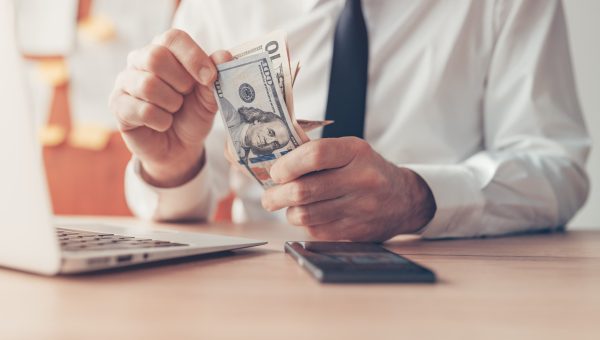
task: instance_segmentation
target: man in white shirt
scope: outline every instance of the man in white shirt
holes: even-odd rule
[[[220,119],[214,119],[217,107],[211,88],[216,76],[215,64],[230,60],[231,54],[219,50],[245,42],[279,28],[287,32],[291,58],[302,61],[302,70],[293,89],[296,117],[317,120],[325,117],[336,24],[341,13],[352,0],[276,0],[269,1],[209,0],[182,2],[175,19],[175,28],[156,38],[153,43],[130,54],[127,68],[119,75],[110,103],[125,141],[134,156],[126,172],[127,199],[132,210],[140,217],[160,220],[209,219],[218,201],[232,190],[236,193],[233,215],[235,221],[277,219],[304,227],[319,239],[384,240],[402,233],[419,233],[428,238],[481,236],[557,228],[565,225],[586,200],[589,183],[584,169],[590,145],[575,90],[561,0],[530,1],[476,0],[437,1],[417,0],[362,0],[362,12],[368,35],[368,93],[364,118],[364,139],[353,137],[321,138],[321,130],[308,133],[312,140],[279,160],[269,174],[279,185],[266,191],[228,163],[223,155],[227,135]]]

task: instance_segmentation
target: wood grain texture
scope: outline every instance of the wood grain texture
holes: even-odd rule
[[[267,239],[269,245],[227,254],[206,256],[159,265],[149,265],[132,270],[120,270],[102,274],[49,278],[0,269],[0,290],[2,297],[0,308],[0,338],[89,339],[119,338],[136,339],[404,339],[596,339],[600,331],[600,232],[582,231],[501,238],[430,242],[411,237],[398,237],[386,245],[433,269],[440,279],[437,284],[325,285],[317,283],[283,252],[283,240],[306,239],[301,229],[283,225],[254,223],[247,225],[214,224],[208,225],[161,225],[171,228]],[[130,219],[103,219],[102,222],[143,226],[151,223]],[[550,255],[544,249],[553,249]]]

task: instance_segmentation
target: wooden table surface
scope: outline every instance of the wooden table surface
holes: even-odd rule
[[[0,339],[262,339],[600,339],[600,231],[574,231],[500,238],[467,240],[424,241],[414,237],[401,237],[386,243],[387,247],[429,267],[437,273],[440,282],[433,284],[324,285],[315,281],[288,256],[283,253],[283,241],[306,239],[304,232],[292,227],[272,224],[222,225],[160,225],[164,227],[267,239],[269,245],[218,255],[209,255],[157,265],[146,265],[130,270],[119,270],[98,274],[63,277],[44,277],[0,268]],[[101,222],[125,224],[147,224],[133,219],[105,219]]]

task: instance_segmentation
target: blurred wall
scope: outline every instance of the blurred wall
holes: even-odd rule
[[[571,41],[571,48],[580,100],[586,119],[589,131],[595,143],[588,162],[588,170],[591,180],[591,193],[585,206],[570,224],[575,228],[591,228],[600,229],[600,21],[598,17],[600,13],[600,0],[564,0],[564,4]]]

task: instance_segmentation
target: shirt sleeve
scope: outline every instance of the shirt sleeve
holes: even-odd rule
[[[144,181],[140,173],[141,165],[139,161],[135,157],[130,160],[126,170],[125,180],[126,200],[128,205],[134,214],[139,217],[144,219],[165,221],[170,220],[207,220],[214,208],[214,200],[212,199],[210,181],[210,168],[206,166],[192,179],[186,183],[178,187],[172,188],[161,188],[153,186]]]
[[[525,232],[543,229],[561,228],[569,221],[586,200],[589,189],[585,166],[591,143],[584,124],[576,93],[562,3],[558,0],[543,1],[497,1],[495,26],[496,42],[490,63],[482,106],[484,137],[484,149],[459,164],[447,165],[426,165],[416,164],[406,166],[421,176],[431,188],[437,207],[434,217],[421,231],[424,238],[470,237]]]

